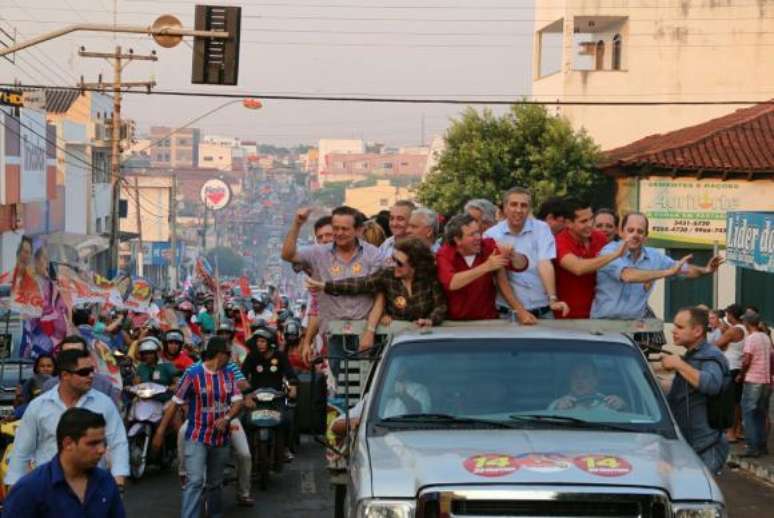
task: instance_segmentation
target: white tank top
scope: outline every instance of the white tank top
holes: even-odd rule
[[[729,364],[729,370],[736,370],[741,369],[744,341],[748,334],[744,325],[742,324],[736,324],[732,327],[740,329],[743,333],[743,339],[740,341],[730,343],[724,353],[724,354]]]

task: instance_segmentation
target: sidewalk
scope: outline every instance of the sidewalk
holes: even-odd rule
[[[774,483],[774,433],[770,432],[768,438],[768,444],[769,454],[756,458],[743,458],[738,455],[743,452],[745,447],[743,442],[731,445],[731,453],[729,456],[728,463],[737,464],[741,468],[745,470],[755,477],[770,483]],[[774,424],[774,403],[769,407],[769,417],[770,423]]]

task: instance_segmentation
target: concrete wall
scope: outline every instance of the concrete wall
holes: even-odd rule
[[[129,185],[123,185],[121,191],[121,199],[128,199],[128,216],[120,221],[120,230],[128,232],[137,232],[137,217],[136,198],[134,189],[135,179],[138,179],[140,208],[143,241],[168,241],[170,237],[169,220],[169,200],[172,177],[139,177],[127,177]]]
[[[413,199],[413,196],[409,189],[392,186],[388,180],[379,180],[375,186],[358,188],[350,188],[345,190],[345,204],[361,211],[369,216],[373,215],[382,210],[388,210],[398,199]]]
[[[728,0],[724,2],[687,0],[680,2],[637,4],[636,8],[614,7],[614,2],[535,0],[535,41],[539,41],[539,31],[562,19],[561,72],[543,78],[539,77],[540,47],[535,44],[532,95],[539,100],[685,101],[690,100],[713,101],[735,99],[762,101],[774,97],[774,54],[770,51],[774,41],[774,4],[744,0]],[[739,107],[729,105],[707,106],[563,106],[558,111],[569,118],[576,128],[584,127],[603,149],[613,148],[654,133],[662,133],[701,122],[729,113]],[[623,36],[623,68],[619,71],[610,70],[610,44],[606,45],[606,70],[575,70],[577,47],[575,32],[586,33],[600,26],[599,37],[608,40],[613,33],[603,27],[613,17],[623,17],[624,21],[615,29]]]

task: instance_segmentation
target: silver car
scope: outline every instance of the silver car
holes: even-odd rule
[[[361,518],[411,518],[551,516],[685,518],[725,517],[724,498],[710,473],[679,432],[660,387],[640,349],[623,334],[487,323],[435,328],[430,333],[408,332],[395,337],[385,351],[373,375],[350,456],[345,505],[346,516]]]

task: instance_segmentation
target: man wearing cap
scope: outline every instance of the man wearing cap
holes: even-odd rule
[[[772,345],[768,335],[760,331],[760,315],[752,309],[747,309],[740,319],[744,322],[747,333],[744,343],[741,370],[737,377],[737,381],[744,381],[741,402],[742,417],[745,434],[746,450],[742,453],[742,457],[758,457],[767,453],[767,439],[765,427],[765,421],[768,410],[767,404],[771,387],[771,363]]]
[[[202,497],[210,517],[219,518],[223,516],[221,492],[225,467],[229,456],[229,422],[240,414],[243,399],[233,374],[224,368],[230,360],[231,351],[226,340],[218,336],[210,338],[204,353],[204,361],[189,368],[184,375],[172,400],[174,404],[167,409],[153,439],[153,447],[157,450],[161,448],[168,425],[179,407],[188,404],[188,422],[185,435],[185,462],[186,480],[183,488],[181,518],[196,518],[200,516]]]

